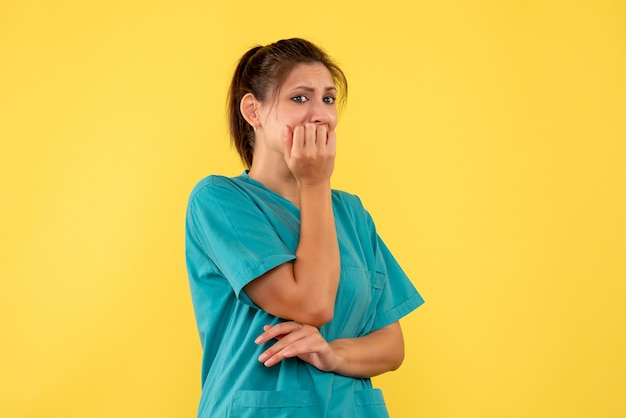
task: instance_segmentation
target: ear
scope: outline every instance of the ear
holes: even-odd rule
[[[260,103],[251,93],[247,93],[241,100],[240,105],[240,111],[245,120],[255,129],[260,125],[260,121],[259,112]]]

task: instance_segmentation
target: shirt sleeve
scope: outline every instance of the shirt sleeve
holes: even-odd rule
[[[373,303],[375,305],[372,331],[386,326],[397,321],[419,307],[425,302],[377,232],[373,219],[357,197],[360,206],[362,211],[363,221],[367,228],[369,236],[369,242],[373,251],[375,275],[374,286],[379,292]]]
[[[264,214],[256,205],[253,200],[242,191],[226,183],[222,184],[209,179],[195,187],[190,198],[187,214],[188,233],[232,287],[238,298],[245,303],[257,307],[241,289],[251,281],[277,266],[295,260],[295,255],[281,239]]]
[[[381,283],[382,289],[380,297],[377,303],[373,329],[378,329],[397,321],[417,308],[424,303],[424,299],[416,289],[380,237],[376,234],[376,249],[377,263],[376,274],[380,280],[376,280]]]

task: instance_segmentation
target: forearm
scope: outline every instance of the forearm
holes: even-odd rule
[[[297,185],[297,203],[300,209],[300,234],[294,262],[282,264],[256,278],[245,286],[245,292],[262,309],[278,317],[319,327],[332,319],[339,280],[339,252],[333,213],[330,179],[334,165],[336,139],[334,132],[328,132],[328,126],[309,123],[295,127],[292,132],[286,128],[284,157],[291,175],[290,185]]]
[[[333,212],[331,191],[329,182],[314,186],[300,186],[300,235],[294,265],[294,278],[306,302],[325,312],[329,321],[332,317],[340,272],[340,259]]]
[[[338,339],[330,342],[330,346],[337,356],[337,360],[333,372],[346,376],[367,378],[397,369],[402,364],[404,357],[404,341],[400,324],[397,322],[377,330],[363,337],[355,338]]]

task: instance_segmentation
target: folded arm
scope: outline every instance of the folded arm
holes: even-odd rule
[[[274,339],[278,340],[272,346],[262,353],[258,360],[269,368],[286,358],[298,357],[323,371],[332,372],[350,377],[367,378],[397,369],[402,364],[404,357],[404,343],[402,331],[399,322],[395,322],[362,337],[338,339],[330,342],[325,341],[316,327],[296,322],[285,322],[274,326],[266,325],[264,331],[255,341],[258,345]]]
[[[325,126],[313,126],[307,125],[306,129],[300,125],[292,136],[288,135],[285,144],[285,158],[298,183],[298,201],[300,209],[300,236],[295,255],[295,262],[283,264],[257,278],[244,287],[244,291],[259,307],[277,317],[320,326],[332,319],[339,280],[340,268],[340,257],[333,212],[330,179],[334,163],[335,151],[335,132],[328,133]],[[309,136],[305,146],[304,137]]]

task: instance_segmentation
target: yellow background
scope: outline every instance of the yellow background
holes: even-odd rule
[[[407,354],[403,368],[374,380],[384,390],[392,417],[626,417],[626,216],[626,3],[621,0],[445,1],[171,1],[61,1],[3,0],[0,4],[0,354],[0,417],[194,417],[200,390],[200,353],[184,265],[183,230],[186,199],[195,182],[209,173],[238,174],[242,168],[227,139],[224,111],[226,88],[237,58],[251,46],[297,35],[319,43],[340,62],[352,89],[338,130],[339,152],[333,186],[359,194],[374,216],[381,233],[428,302],[404,320]]]

